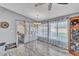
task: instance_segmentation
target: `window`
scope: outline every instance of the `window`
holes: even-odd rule
[[[67,25],[68,27],[68,22],[66,21],[61,21],[63,22],[58,22],[58,40],[64,42],[68,42],[68,30],[67,27],[68,29]]]
[[[68,48],[68,28],[67,30],[68,26],[68,23],[65,19],[64,21],[60,21],[50,22],[49,25],[49,42],[53,44],[64,48]]]
[[[57,40],[57,22],[52,22],[54,23],[50,23],[49,26],[49,39],[51,40],[54,39],[52,40]]]
[[[47,38],[48,30],[47,23],[43,24],[38,25],[38,36],[41,37]]]

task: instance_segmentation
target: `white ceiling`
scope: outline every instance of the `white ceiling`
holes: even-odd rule
[[[18,13],[28,17],[33,18],[33,19],[38,21],[45,20],[56,17],[69,14],[77,12],[79,12],[79,4],[77,3],[72,3],[74,4],[71,3],[67,5],[63,5],[57,4],[54,3],[52,7],[52,10],[50,11],[48,11],[48,4],[45,4],[37,7],[33,6],[36,4],[34,3],[3,3],[1,4],[0,2],[0,6],[4,7]],[[38,18],[37,20],[37,16],[38,14]]]

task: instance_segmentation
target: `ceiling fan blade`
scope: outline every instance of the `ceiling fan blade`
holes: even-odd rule
[[[38,3],[34,5],[36,6],[35,7],[45,4],[46,3]]]
[[[49,12],[50,11],[52,7],[52,3],[49,3],[48,8]]]
[[[57,3],[63,5],[67,5],[69,3]]]

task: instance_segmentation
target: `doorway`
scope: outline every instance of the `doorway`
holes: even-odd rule
[[[26,21],[22,20],[18,20],[17,22],[16,20],[16,31],[17,43],[18,46],[24,44],[25,35],[26,27]]]

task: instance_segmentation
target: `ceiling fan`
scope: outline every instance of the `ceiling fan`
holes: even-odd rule
[[[54,3],[49,3],[48,6],[48,11],[50,11],[52,7],[52,4]],[[36,6],[35,7],[41,6],[42,5],[47,3],[38,3],[34,5]],[[56,4],[66,5],[69,3],[58,3]]]

